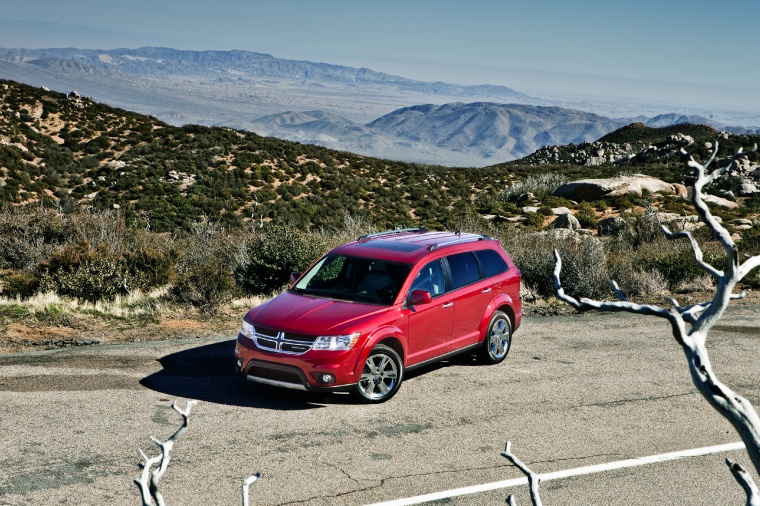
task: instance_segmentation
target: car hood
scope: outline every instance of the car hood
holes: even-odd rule
[[[268,302],[251,310],[248,315],[248,319],[254,324],[273,329],[312,335],[338,334],[347,331],[352,326],[376,314],[387,311],[389,307],[301,295],[290,292],[284,292]]]

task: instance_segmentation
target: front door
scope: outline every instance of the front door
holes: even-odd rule
[[[440,260],[435,260],[425,265],[417,274],[409,292],[416,290],[423,290],[430,293],[433,302],[426,304],[419,304],[408,308],[408,356],[407,365],[413,365],[447,353],[454,323],[454,306],[451,293],[445,291],[445,280]]]

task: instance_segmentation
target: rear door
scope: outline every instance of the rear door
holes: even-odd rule
[[[468,251],[447,256],[446,261],[451,282],[454,308],[454,322],[448,350],[453,351],[477,343],[480,337],[480,323],[494,295],[490,280],[484,278],[477,260],[472,252]]]

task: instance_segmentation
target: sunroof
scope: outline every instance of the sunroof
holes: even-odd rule
[[[354,245],[357,247],[364,247],[373,248],[403,252],[411,252],[422,248],[423,247],[415,244],[391,241],[373,240],[374,241],[361,242]]]

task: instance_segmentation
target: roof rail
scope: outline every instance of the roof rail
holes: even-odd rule
[[[484,235],[474,236],[462,237],[455,239],[448,240],[443,242],[430,245],[428,248],[429,251],[433,251],[442,247],[451,245],[484,240],[488,240],[492,239],[489,235],[483,234]]]
[[[363,235],[356,240],[360,241],[368,239],[373,238],[389,235],[404,233],[409,232],[418,232],[422,233],[424,232],[428,232],[427,228],[420,227],[416,228],[409,228],[389,230],[387,231]]]

